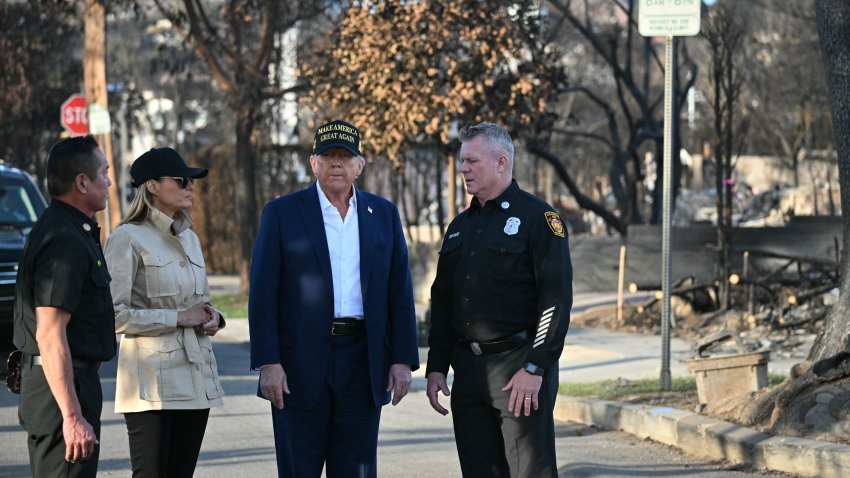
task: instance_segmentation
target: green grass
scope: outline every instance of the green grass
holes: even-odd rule
[[[631,395],[650,393],[656,393],[661,390],[659,378],[646,378],[634,380],[608,380],[579,383],[565,383],[560,385],[559,393],[579,397],[589,397],[610,400],[615,400]],[[672,379],[671,390],[677,392],[696,392],[696,382],[694,377],[677,377]]]
[[[212,305],[223,314],[226,319],[248,318],[248,297],[239,294],[231,295],[216,294],[212,296],[211,301]]]
[[[559,386],[559,393],[577,397],[584,397],[608,400],[617,400],[625,397],[646,394],[656,394],[661,391],[660,378],[643,378],[645,379],[628,380],[620,379],[578,383],[564,383]],[[692,376],[686,377],[674,377],[671,382],[671,391],[683,393],[696,393],[696,379]],[[769,374],[769,385],[776,385],[785,379],[785,375]]]

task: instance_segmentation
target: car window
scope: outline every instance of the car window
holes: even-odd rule
[[[0,187],[0,223],[27,224],[34,223],[37,219],[38,215],[29,195],[23,185],[4,185]]]

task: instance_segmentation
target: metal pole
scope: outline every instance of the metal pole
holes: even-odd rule
[[[621,325],[623,321],[623,295],[626,249],[625,243],[620,246],[619,263],[618,283],[617,288],[617,320]]]
[[[451,222],[457,214],[457,207],[456,203],[457,199],[456,186],[457,182],[456,173],[456,156],[450,152],[446,154],[447,166],[447,184],[448,188],[447,193],[448,219],[447,224]]]
[[[754,299],[753,292],[753,285],[749,279],[749,268],[748,264],[749,260],[749,251],[744,251],[743,256],[743,273],[744,279],[747,284],[747,312],[748,316],[753,314],[754,307],[753,300]]]
[[[662,360],[660,381],[662,391],[671,391],[670,355],[671,301],[671,234],[672,194],[672,178],[673,174],[672,159],[672,153],[673,93],[672,89],[673,77],[673,36],[666,36],[665,43],[664,115],[663,150],[663,203],[662,232],[662,325]]]
[[[120,203],[122,207],[122,212],[127,212],[129,208],[128,196],[133,197],[127,189],[131,187],[128,180],[129,174],[129,166],[127,159],[129,146],[128,131],[126,118],[128,111],[128,103],[127,105],[128,96],[126,92],[121,92],[121,104],[118,114],[118,118],[120,137],[120,155],[117,162],[120,166],[118,182],[115,186],[119,192],[120,196]]]

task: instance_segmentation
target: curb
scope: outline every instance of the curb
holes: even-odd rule
[[[554,415],[556,420],[569,421],[610,429],[620,430],[638,436],[676,447],[692,455],[713,459],[722,459],[732,463],[750,465],[756,468],[822,478],[840,478],[850,476],[850,446],[846,445],[795,437],[777,437],[732,423],[668,407],[657,407],[588,399],[559,395],[555,405]]]

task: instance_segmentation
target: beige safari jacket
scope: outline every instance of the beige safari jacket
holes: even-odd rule
[[[199,238],[190,228],[192,223],[183,211],[173,220],[153,207],[147,220],[140,224],[122,224],[110,235],[105,248],[105,254],[112,281],[110,285],[115,312],[116,332],[123,335],[120,342],[114,412],[121,413],[166,409],[204,409],[222,405],[223,394],[209,337],[193,329],[176,326],[178,312],[209,301],[210,295]]]

